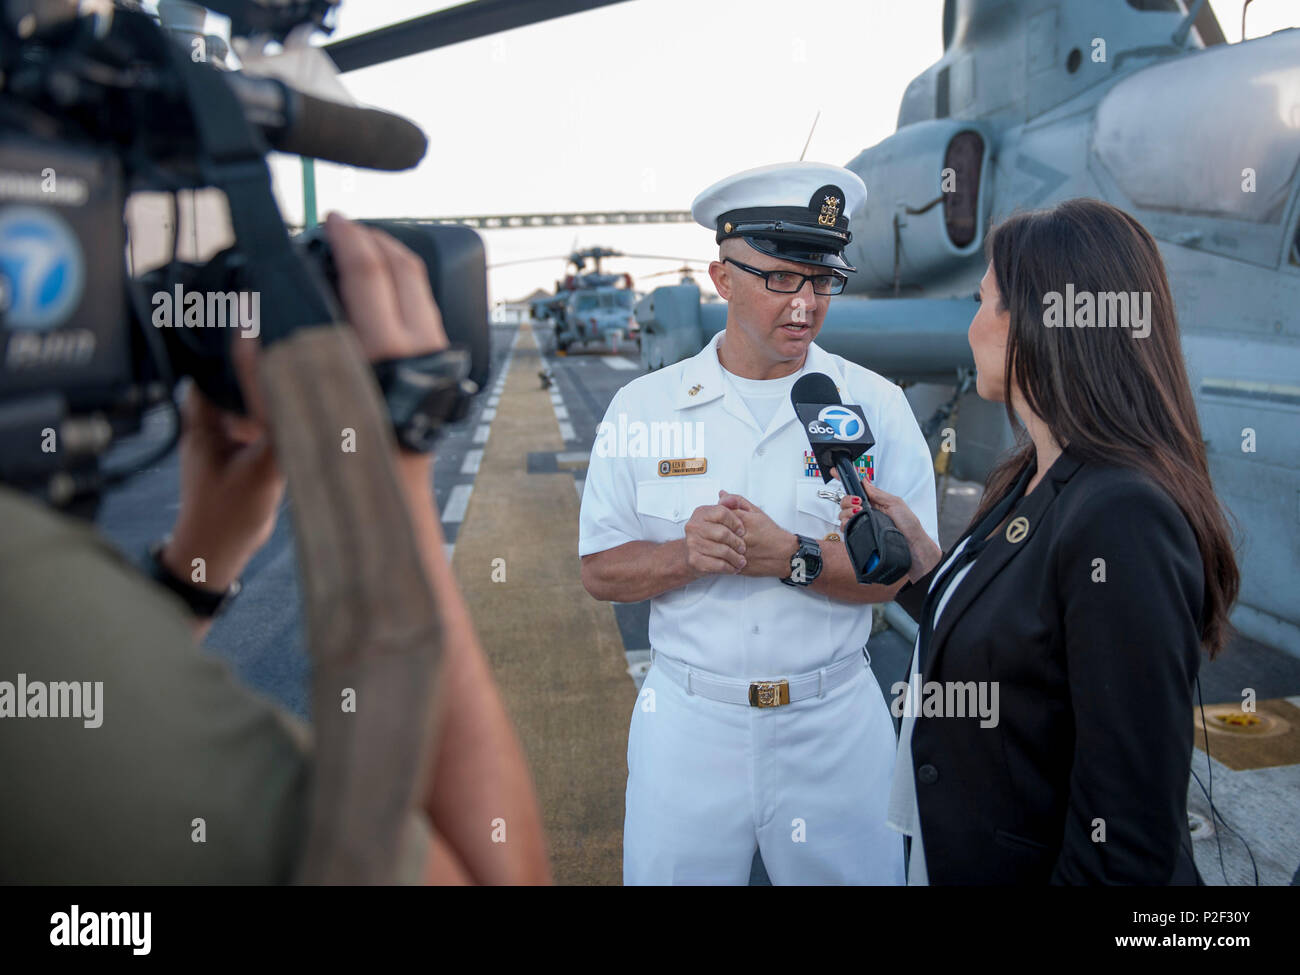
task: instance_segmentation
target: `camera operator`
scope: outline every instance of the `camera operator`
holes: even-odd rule
[[[197,645],[210,623],[162,586],[153,585],[92,529],[0,485],[0,616],[5,622],[0,681],[15,681],[7,709],[0,684],[0,762],[7,774],[0,808],[0,880],[33,883],[266,883],[292,880],[307,831],[311,748],[309,732],[296,718],[238,684],[225,665],[201,653]],[[442,617],[444,653],[439,686],[437,756],[420,814],[413,814],[402,843],[404,881],[538,884],[550,880],[539,815],[525,761],[446,558],[432,487],[431,454],[398,453],[396,466],[422,559]],[[217,603],[271,533],[284,490],[255,377],[257,342],[234,338],[236,367],[250,415],[242,418],[219,410],[192,384],[183,409],[180,508],[173,533],[155,558],[167,575],[189,581],[193,559],[204,559],[207,588]],[[326,229],[338,268],[340,298],[361,346],[370,361],[437,351],[448,343],[422,261],[390,236],[331,215]],[[78,690],[81,716],[49,717],[56,692],[66,704]],[[507,823],[508,842],[493,842],[495,820]],[[39,709],[41,720],[17,720]]]

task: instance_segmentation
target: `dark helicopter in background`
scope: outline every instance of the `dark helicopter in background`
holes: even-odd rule
[[[601,266],[604,258],[620,256],[619,252],[599,247],[574,251],[567,259],[573,270],[556,283],[554,295],[534,298],[530,301],[532,317],[536,320],[552,322],[555,352],[565,355],[570,347],[598,344],[617,354],[623,344],[635,345],[637,328],[632,312],[637,296],[630,273],[606,273]]]
[[[632,274],[625,272],[617,273],[604,271],[603,260],[614,258],[705,263],[686,258],[631,254],[603,247],[592,247],[574,251],[565,258],[549,257],[524,259],[496,264],[493,268],[536,261],[565,260],[573,269],[556,283],[554,293],[529,299],[529,311],[534,320],[552,324],[554,351],[565,355],[571,347],[588,348],[595,346],[617,355],[623,347],[639,347],[639,326],[633,315],[633,308],[640,295],[635,289]],[[675,270],[661,273],[679,273]]]
[[[902,383],[939,457],[936,467],[960,478],[980,481],[1013,439],[1002,405],[981,401],[973,392],[973,362],[967,340],[988,229],[1012,213],[1080,196],[1106,200],[1135,215],[1157,239],[1169,274],[1216,490],[1240,524],[1243,586],[1233,621],[1244,635],[1300,654],[1300,389],[1300,28],[1230,45],[1205,0],[1184,4],[1174,0],[946,0],[942,22],[944,55],[905,89],[895,133],[846,163],[867,184],[868,198],[845,257],[859,269],[830,308],[817,344]],[[698,288],[684,283],[656,289],[638,305],[644,367],[655,369],[694,354],[725,324],[725,306],[700,303]]]

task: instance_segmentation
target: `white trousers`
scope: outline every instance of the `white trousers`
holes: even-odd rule
[[[748,881],[756,846],[773,884],[904,884],[903,837],[885,824],[896,746],[892,721],[877,683],[864,659],[861,671],[823,696],[765,709],[713,701],[685,690],[653,665],[636,702],[629,733],[624,846],[624,884],[744,884]]]

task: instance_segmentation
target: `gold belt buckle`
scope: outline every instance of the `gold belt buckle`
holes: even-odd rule
[[[790,704],[788,680],[783,679],[778,681],[756,682],[751,683],[749,687],[749,704],[755,707],[764,708],[775,707]]]

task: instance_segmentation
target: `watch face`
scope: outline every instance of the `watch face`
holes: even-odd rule
[[[813,540],[799,535],[800,546],[791,563],[792,569],[790,580],[792,584],[803,585],[808,585],[816,579],[822,570],[822,559],[819,545]]]

